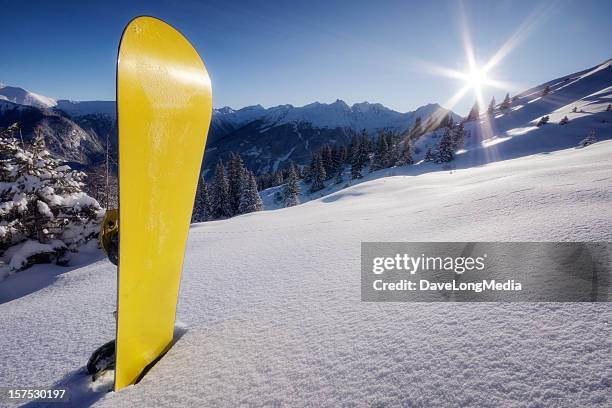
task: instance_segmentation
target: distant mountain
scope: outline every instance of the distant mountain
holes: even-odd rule
[[[326,144],[337,145],[349,143],[353,133],[364,130],[373,136],[382,129],[403,132],[412,127],[419,116],[424,124],[429,120],[437,120],[450,112],[436,104],[428,104],[412,112],[400,113],[377,103],[357,103],[350,106],[341,100],[329,104],[317,102],[300,107],[285,105],[267,108],[257,105],[235,110],[229,107],[214,109],[204,162],[203,171],[206,176],[220,159],[226,162],[231,152],[240,153],[249,169],[259,174],[284,168],[291,163],[307,164],[313,152]],[[41,130],[47,139],[50,150],[59,157],[86,166],[94,165],[102,160],[106,140],[110,141],[111,153],[116,154],[117,136],[114,101],[80,101],[56,100],[15,87],[0,85],[0,128],[21,121],[25,140],[31,138],[35,129]],[[472,137],[467,145],[477,144],[492,137],[511,137],[512,141],[505,141],[504,147],[512,145],[512,158],[527,148],[516,135],[527,132],[537,134],[541,132],[533,123],[545,115],[550,115],[552,121],[560,121],[559,114],[567,115],[572,124],[562,129],[573,129],[577,124],[587,120],[589,107],[584,108],[585,113],[570,111],[596,97],[610,104],[611,71],[609,60],[593,68],[562,77],[517,95],[509,110],[496,109],[493,118],[487,119],[484,128],[471,121],[466,127]],[[426,136],[415,143],[421,154],[437,139]],[[570,146],[576,137],[584,137],[585,127],[578,132],[569,136],[564,146]],[[547,84],[552,93],[544,98],[539,96]],[[552,143],[549,139],[541,138],[538,143]],[[496,153],[500,158],[507,154],[505,150]],[[459,115],[451,113],[456,121],[461,119]],[[483,153],[490,154],[488,149],[480,149]],[[555,146],[561,142],[555,139]]]
[[[300,107],[285,105],[267,108],[257,105],[235,110],[229,107],[214,109],[208,138],[203,170],[205,174],[220,160],[227,160],[231,152],[240,153],[251,170],[260,173],[286,167],[289,163],[306,164],[313,152],[326,144],[344,144],[349,142],[352,133],[364,130],[373,136],[382,129],[402,132],[412,127],[418,116],[424,121],[430,118],[440,118],[450,112],[436,104],[425,105],[412,112],[403,113],[392,110],[378,103],[357,103],[350,106],[340,99],[330,104],[316,102]],[[0,126],[6,126],[19,119],[28,130],[26,137],[35,129],[52,122],[56,126],[46,126],[45,131],[49,138],[51,151],[59,157],[88,166],[95,164],[100,160],[102,147],[109,140],[112,153],[116,154],[117,139],[115,101],[80,101],[58,100],[33,93],[21,88],[1,85],[0,98],[31,109],[22,111],[7,104],[0,114]],[[461,117],[453,113],[455,121]]]
[[[58,100],[55,108],[64,112],[70,116],[75,117],[94,114],[103,114],[114,120],[116,115],[116,106],[115,101],[82,101]]]
[[[214,110],[207,147],[204,171],[210,171],[219,159],[227,160],[231,152],[237,152],[241,154],[247,166],[258,173],[275,170],[286,167],[292,162],[299,164],[307,164],[312,153],[326,144],[348,144],[354,132],[364,131],[373,136],[381,130],[403,132],[411,128],[419,116],[424,123],[428,120],[439,120],[450,112],[436,104],[425,105],[412,112],[402,113],[390,109],[378,103],[357,103],[350,106],[340,99],[333,103],[329,104],[317,102],[300,107],[289,105],[282,105],[266,109],[259,105],[251,106],[237,110],[227,107]],[[461,116],[451,113],[455,120],[460,120]]]
[[[32,140],[36,132],[40,132],[45,139],[48,149],[57,157],[77,165],[77,167],[93,165],[101,160],[104,150],[104,146],[97,132],[90,130],[86,130],[74,120],[53,109],[43,108],[15,103],[0,99],[0,129],[17,122],[21,123],[21,137],[27,142]]]
[[[22,105],[38,107],[39,108],[49,108],[54,106],[58,103],[55,99],[37,94],[18,87],[8,86],[0,83],[0,100],[8,101]]]
[[[236,129],[249,123],[258,120],[270,127],[293,123],[310,123],[314,128],[327,129],[343,128],[357,131],[365,129],[369,133],[374,133],[382,129],[405,130],[413,124],[415,119],[419,116],[423,119],[433,116],[444,116],[448,111],[435,104],[424,105],[413,112],[401,113],[390,109],[378,103],[357,103],[350,106],[341,100],[337,100],[330,104],[316,102],[300,107],[295,107],[291,105],[281,105],[265,109],[260,105],[250,106],[237,110],[227,107],[213,110],[213,126],[225,129],[226,134],[228,129]],[[461,118],[453,113],[455,119]]]

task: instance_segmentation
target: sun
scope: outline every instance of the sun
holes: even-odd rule
[[[486,73],[483,69],[473,68],[464,74],[464,78],[465,84],[473,88],[479,88],[483,85],[487,84],[490,81]]]

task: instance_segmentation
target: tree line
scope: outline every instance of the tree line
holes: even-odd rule
[[[216,166],[213,178],[208,184],[201,178],[194,207],[193,221],[198,222],[225,218],[264,209],[258,192],[273,187],[280,187],[274,194],[274,199],[279,206],[288,207],[299,204],[303,187],[309,193],[316,193],[331,184],[339,184],[363,178],[365,172],[371,172],[392,167],[414,164],[415,149],[413,144],[424,134],[442,129],[443,133],[438,144],[428,149],[423,160],[438,163],[453,161],[457,150],[463,147],[465,135],[464,122],[455,123],[451,112],[439,118],[431,117],[424,121],[417,117],[412,127],[404,132],[395,132],[388,130],[381,130],[373,140],[365,130],[353,132],[349,144],[339,145],[326,144],[312,154],[308,165],[302,166],[292,163],[286,168],[264,173],[256,176],[246,168],[239,154],[233,152],[226,166],[221,160]]]
[[[213,178],[209,184],[201,177],[196,194],[192,216],[192,222],[200,222],[231,217],[242,214],[263,210],[263,204],[260,197],[256,178],[253,173],[245,168],[241,155],[232,153],[226,167],[221,160],[216,165]]]

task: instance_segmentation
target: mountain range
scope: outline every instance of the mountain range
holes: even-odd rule
[[[372,136],[382,129],[403,132],[412,127],[419,116],[423,122],[440,119],[450,112],[437,104],[428,104],[411,112],[401,113],[376,103],[357,103],[350,106],[340,99],[332,103],[314,103],[299,107],[284,105],[267,108],[257,105],[235,110],[229,107],[214,109],[208,137],[203,169],[204,176],[209,175],[219,159],[226,161],[232,151],[240,153],[248,168],[258,174],[283,168],[292,163],[307,164],[312,154],[326,144],[347,144],[355,132],[365,131]],[[532,142],[525,144],[527,139],[515,137],[528,133],[539,134],[542,130],[535,124],[548,114],[551,120],[560,121],[566,114],[573,125],[557,130],[555,139],[533,138],[533,143],[540,143],[542,150],[576,145],[576,138],[583,138],[588,129],[582,125],[580,131],[575,130],[579,124],[588,122],[591,130],[598,128],[590,122],[601,113],[589,113],[591,108],[585,106],[584,113],[573,109],[587,101],[596,101],[606,107],[610,102],[612,68],[609,60],[594,67],[547,82],[514,96],[511,109],[507,111],[496,108],[492,117],[486,115],[479,121],[466,123],[466,128],[473,138],[469,143],[496,143],[509,138],[495,153],[496,157],[515,157],[526,148],[530,152]],[[27,141],[36,132],[42,133],[52,153],[79,168],[88,168],[104,161],[107,140],[112,154],[116,154],[117,146],[115,101],[78,101],[58,100],[27,91],[22,88],[0,85],[0,128],[21,121],[22,137]],[[422,154],[439,135],[421,137],[414,145]],[[489,149],[473,149],[472,157],[481,154],[491,156]],[[550,89],[551,95],[544,95],[544,88]],[[461,116],[451,113],[455,120],[460,120]],[[608,138],[607,131],[597,137]]]
[[[350,106],[340,99],[328,104],[316,102],[300,107],[285,105],[267,108],[257,105],[235,110],[229,107],[214,109],[207,142],[207,146],[203,169],[206,176],[219,159],[227,160],[231,152],[241,153],[248,168],[258,174],[286,167],[291,163],[306,164],[312,153],[326,144],[346,144],[355,132],[365,131],[373,137],[380,129],[401,132],[411,129],[418,116],[424,121],[440,119],[449,112],[437,104],[428,104],[412,112],[400,113],[377,103],[362,102]],[[51,151],[57,156],[78,166],[93,167],[103,159],[107,139],[112,153],[116,155],[117,139],[115,101],[81,101],[59,100],[37,94],[18,87],[0,85],[0,127],[8,126],[17,121],[21,122],[24,139],[30,140],[35,131],[42,132]],[[455,120],[461,119],[459,115],[451,113]]]

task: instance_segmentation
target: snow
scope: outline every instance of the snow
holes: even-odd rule
[[[66,386],[75,392],[74,406],[126,407],[137,406],[232,406],[241,405],[325,406],[353,405],[456,406],[550,406],[561,400],[568,405],[607,407],[612,403],[612,309],[609,304],[384,304],[360,302],[360,241],[610,241],[612,237],[612,141],[603,141],[582,149],[570,149],[452,171],[437,171],[414,176],[391,176],[368,181],[296,207],[258,213],[191,226],[177,318],[185,330],[167,355],[135,386],[113,394],[92,390],[82,370],[91,351],[114,336],[115,267],[103,259],[81,267],[38,266],[8,278],[0,287],[0,312],[11,335],[1,337],[0,377],[6,385]],[[28,290],[23,282],[29,278],[36,287]]]
[[[280,157],[276,160],[275,161],[272,167],[272,171],[277,171],[279,164],[287,160],[295,150],[298,147],[296,146],[295,146],[289,150],[286,154]]]
[[[267,211],[191,226],[177,313],[176,343],[137,385],[107,394],[110,378],[91,384],[82,369],[92,351],[115,336],[114,316],[116,285],[115,268],[91,247],[67,268],[39,265],[9,277],[0,284],[0,315],[9,335],[0,337],[0,385],[66,387],[72,392],[71,406],[121,407],[144,406],[434,406],[471,407],[612,406],[612,306],[608,303],[364,303],[360,301],[360,242],[369,241],[612,241],[612,130],[604,109],[610,101],[611,70],[605,67],[572,75],[573,81],[551,80],[551,94],[530,103],[546,84],[524,92],[502,116],[468,124],[464,151],[444,167],[429,162],[374,172],[350,186],[328,184],[322,192],[301,195],[302,205],[278,210],[269,202],[275,189],[262,192]],[[420,139],[418,161],[428,145],[439,141],[439,132]],[[593,130],[598,141],[581,149],[576,146]],[[550,124],[530,128],[529,122],[550,114]],[[573,106],[584,106],[585,113],[572,114]],[[566,126],[556,124],[566,114],[570,120]]]
[[[49,207],[44,201],[39,200],[38,199],[37,204],[38,213],[47,217],[51,219],[55,218]]]
[[[402,113],[389,109],[378,103],[356,103],[350,106],[340,99],[331,104],[316,102],[300,107],[295,107],[291,105],[281,105],[267,109],[259,105],[251,106],[236,110],[226,107],[214,110],[213,121],[217,121],[218,126],[221,122],[228,123],[237,128],[256,120],[264,121],[265,125],[259,132],[263,133],[275,126],[287,124],[309,123],[316,128],[347,128],[357,131],[365,129],[372,134],[381,129],[392,129],[400,131],[404,131],[412,126],[418,116],[424,120],[431,116],[440,118],[449,112],[437,104],[430,104],[423,106],[412,112]],[[458,115],[452,114],[455,120],[461,119]]]
[[[55,99],[31,92],[22,88],[9,86],[0,83],[0,100],[4,100],[22,105],[26,105],[41,108],[48,108],[53,107],[58,103]]]
[[[222,121],[230,124],[237,128],[255,120],[260,120],[265,115],[266,109],[259,105],[255,105],[251,106],[248,106],[238,110],[235,110],[229,107],[225,107],[213,110],[213,121]]]
[[[15,251],[6,251],[11,252],[10,257],[11,261],[9,266],[14,269],[19,269],[26,261],[28,257],[39,253],[43,253],[47,252],[52,253],[54,250],[53,246],[48,244],[42,244],[36,241],[28,240],[21,244],[17,245],[13,248],[10,248]]]
[[[91,114],[104,114],[114,119],[116,116],[116,106],[115,101],[82,101],[58,100],[56,107],[73,117]]]

